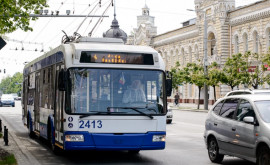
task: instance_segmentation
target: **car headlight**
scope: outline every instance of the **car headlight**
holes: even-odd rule
[[[65,135],[65,140],[71,142],[83,142],[84,140],[84,136],[82,135]]]
[[[152,141],[155,142],[165,142],[166,138],[166,135],[153,135],[153,137]]]

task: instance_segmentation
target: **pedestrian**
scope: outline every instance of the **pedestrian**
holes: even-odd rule
[[[178,93],[178,91],[174,97],[175,101],[175,104],[177,107],[179,99],[180,98]]]

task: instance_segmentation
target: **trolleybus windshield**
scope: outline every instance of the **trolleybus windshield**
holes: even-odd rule
[[[105,115],[112,114],[123,115],[149,115],[166,114],[163,103],[164,103],[166,99],[164,89],[164,72],[155,70],[136,70],[114,69],[97,69],[75,68],[69,69],[68,102],[67,113],[74,114],[90,115],[94,114]]]

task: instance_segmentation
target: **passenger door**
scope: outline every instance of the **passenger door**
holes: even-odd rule
[[[254,117],[255,121],[256,120],[256,116],[253,108],[249,101],[242,99],[237,109],[236,118],[235,116],[236,120],[233,124],[232,130],[233,128],[234,130],[234,138],[233,142],[234,148],[235,153],[238,154],[250,157],[255,157],[255,151],[254,153],[255,146],[255,142],[257,138],[256,135],[258,127],[253,124],[245,123],[242,118],[249,116]]]
[[[218,134],[217,140],[219,141],[219,145],[220,149],[222,149],[226,151],[232,152],[233,150],[232,146],[232,142],[234,138],[232,127],[232,123],[234,115],[235,112],[238,104],[239,99],[235,98],[228,98],[230,99],[226,99],[220,111],[218,118],[217,118],[215,123]]]
[[[63,113],[65,101],[64,98],[65,94],[64,91],[60,91],[58,88],[59,74],[60,70],[64,68],[63,64],[62,66],[58,65],[57,67],[56,65],[55,87],[55,102],[54,106],[55,105],[54,109],[55,109],[54,115],[55,131],[55,139],[57,143],[63,144]]]

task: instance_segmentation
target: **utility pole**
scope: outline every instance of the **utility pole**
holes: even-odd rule
[[[207,52],[208,54],[207,50],[208,52],[207,47],[207,25],[206,10],[204,13],[204,74],[206,78],[208,75],[208,57]],[[204,109],[207,110],[208,110],[208,87],[205,81],[204,86]]]
[[[208,57],[207,50],[208,52],[207,45],[208,41],[207,34],[207,22],[206,11],[201,10],[199,11],[203,11],[204,15],[204,33],[203,37],[204,53],[203,65],[204,67],[204,73],[205,77],[208,77]],[[208,86],[205,81],[204,86],[204,109],[207,110],[208,110],[208,100],[209,102],[208,93]],[[194,11],[196,10],[190,9],[186,9],[189,11]]]

